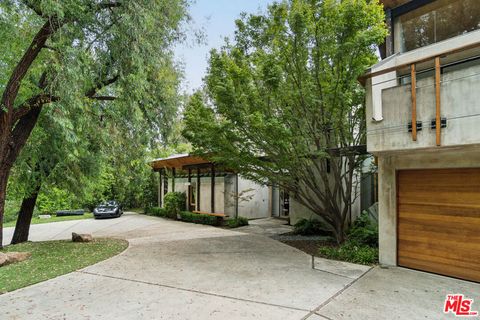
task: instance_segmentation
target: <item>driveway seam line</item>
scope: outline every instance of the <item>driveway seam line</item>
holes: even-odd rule
[[[303,311],[308,312],[313,314],[315,310],[311,310],[294,307],[286,306],[264,302],[247,299],[243,298],[238,298],[219,294],[211,293],[193,289],[182,288],[169,285],[156,283],[145,281],[140,280],[136,280],[125,278],[108,275],[106,275],[80,270],[77,271],[77,273],[81,273],[96,276],[133,282],[162,287],[188,292],[218,297],[233,300],[246,302],[265,305],[270,306],[287,309],[299,311]]]
[[[351,287],[352,285],[362,278],[374,268],[371,268],[365,272],[360,276],[349,283],[344,287],[314,309],[308,314],[300,320],[306,320],[311,316],[315,314],[318,315],[325,317],[325,316],[319,313],[320,310],[332,301],[337,297],[341,295],[344,291]]]
[[[354,280],[358,278],[353,278],[345,275],[339,274],[332,272],[316,268],[311,268],[315,271],[323,272],[337,276],[343,277],[349,279],[353,281]]]

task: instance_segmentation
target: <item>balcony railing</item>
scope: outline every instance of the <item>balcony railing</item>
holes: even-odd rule
[[[441,130],[443,126],[441,115],[441,104],[440,93],[442,68],[453,64],[458,63],[458,59],[451,58],[454,54],[462,56],[462,53],[473,51],[478,52],[477,48],[480,48],[480,42],[477,42],[439,53],[416,60],[362,75],[358,80],[364,85],[368,79],[394,72],[397,73],[397,79],[405,78],[405,76],[409,76],[411,80],[411,131],[411,137],[413,141],[417,141],[417,80],[417,74],[426,70],[425,66],[433,64],[429,69],[433,69],[434,73],[435,101],[435,122],[432,121],[432,128],[435,127],[436,139],[436,145],[441,147]],[[422,71],[416,66],[423,66]],[[375,85],[381,84],[382,82],[372,84]],[[391,79],[386,81],[392,81]]]

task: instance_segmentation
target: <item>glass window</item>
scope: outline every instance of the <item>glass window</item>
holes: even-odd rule
[[[395,47],[395,52],[405,52],[463,34],[475,30],[480,29],[480,0],[438,0],[409,12],[396,18],[394,25]]]

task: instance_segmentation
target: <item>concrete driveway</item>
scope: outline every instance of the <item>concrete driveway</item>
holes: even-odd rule
[[[127,238],[130,244],[129,248],[120,255],[82,270],[0,296],[0,319],[247,319],[421,319],[455,318],[443,315],[443,302],[447,293],[464,293],[467,297],[480,299],[480,285],[400,268],[389,269],[371,268],[317,259],[312,263],[311,257],[293,248],[259,234],[250,234],[132,214],[126,214],[118,219],[73,221],[32,226],[32,240],[43,240],[69,238],[72,231],[93,233],[96,237],[109,236]],[[7,239],[13,230],[7,229]]]

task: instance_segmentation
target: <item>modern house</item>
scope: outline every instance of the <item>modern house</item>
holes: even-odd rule
[[[194,212],[223,214],[229,217],[241,216],[251,219],[275,216],[288,216],[288,205],[286,211],[284,204],[280,202],[278,189],[260,185],[252,181],[243,178],[231,170],[200,157],[186,154],[179,154],[151,161],[152,168],[160,174],[158,194],[158,205],[163,207],[163,199],[166,193],[174,191],[185,192],[187,196],[187,210]]]
[[[158,199],[158,205],[163,207],[163,200],[166,193],[174,191],[184,192],[187,196],[187,207],[189,211],[209,214],[213,213],[230,217],[240,216],[252,219],[271,217],[288,217],[292,225],[302,218],[314,218],[315,214],[311,212],[297,201],[285,191],[274,185],[265,186],[244,178],[235,172],[219,164],[213,163],[201,157],[187,154],[180,154],[154,160],[150,164],[155,172],[159,172]],[[367,207],[371,205],[370,199],[361,200],[358,196],[352,209],[352,216],[357,217],[360,212],[360,203]],[[359,194],[360,186],[359,183],[355,191]],[[365,186],[365,190],[370,190],[369,186]],[[367,178],[364,182],[370,182]]]
[[[386,20],[390,33],[381,49],[382,61],[373,66],[360,79],[367,89],[367,150],[378,158],[380,262],[385,265],[395,265],[480,282],[480,2],[476,0],[381,0],[385,8]]]

